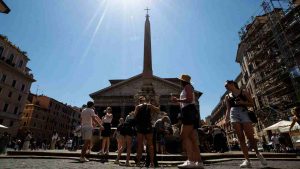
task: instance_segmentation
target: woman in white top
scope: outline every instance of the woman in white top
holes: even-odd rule
[[[203,168],[203,163],[200,154],[199,145],[198,147],[197,141],[198,137],[197,136],[197,130],[199,123],[199,113],[195,105],[195,98],[194,89],[190,82],[191,78],[189,75],[181,75],[180,79],[181,81],[181,85],[183,88],[179,99],[175,97],[172,96],[171,100],[176,103],[179,103],[181,108],[182,125],[180,135],[184,145],[185,145],[187,153],[188,159],[187,161],[180,165],[177,166],[180,168]]]
[[[102,117],[102,121],[104,129],[101,134],[102,138],[103,138],[102,143],[102,151],[101,149],[100,154],[104,154],[108,155],[109,153],[110,142],[111,128],[111,123],[113,118],[112,109],[111,107],[107,107],[105,111],[107,113]]]

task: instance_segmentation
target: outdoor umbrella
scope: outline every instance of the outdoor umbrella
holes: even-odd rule
[[[5,126],[0,124],[0,128],[9,128]]]
[[[279,130],[281,133],[285,133],[289,132],[290,126],[285,126],[287,127],[283,127],[279,128]],[[300,130],[300,125],[297,123],[295,123],[295,124],[291,130],[291,131]]]
[[[273,130],[279,130],[281,128],[285,127],[289,127],[290,126],[292,122],[291,121],[281,120],[283,121],[279,121],[279,122],[272,125],[264,129],[264,131]]]

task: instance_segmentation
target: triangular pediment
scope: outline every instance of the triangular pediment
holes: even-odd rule
[[[133,77],[126,80],[121,81],[106,88],[100,90],[89,95],[94,99],[98,97],[111,96],[132,96],[138,93],[143,85],[144,79],[141,73],[138,75]],[[159,95],[170,95],[170,93],[175,93],[179,94],[182,90],[179,84],[174,83],[171,81],[166,80],[155,76],[153,76],[151,81],[153,85],[155,92]]]

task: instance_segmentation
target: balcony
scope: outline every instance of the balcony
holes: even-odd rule
[[[261,80],[257,81],[257,84],[260,84],[266,81],[267,80],[268,80],[273,77],[275,76],[278,77],[276,75],[282,71],[282,69],[274,69],[276,70],[272,71],[263,77],[262,76]]]
[[[1,67],[3,64],[3,67],[8,69],[11,72],[15,72],[23,75],[27,78],[31,80],[33,82],[35,82],[34,78],[32,73],[30,73],[31,70],[26,68],[26,70],[25,71],[20,69],[21,68],[17,68],[15,63],[14,63],[9,59],[4,58],[6,57],[1,57],[0,59],[0,63]]]

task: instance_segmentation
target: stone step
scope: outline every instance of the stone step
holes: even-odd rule
[[[10,156],[37,156],[41,157],[45,156],[50,157],[80,157],[80,153],[79,151],[75,152],[69,151],[8,151],[7,154],[8,158]],[[227,159],[242,159],[244,155],[240,152],[227,152],[225,153],[201,153],[201,155],[202,159],[206,161],[210,160]],[[295,153],[262,153],[266,159],[297,159],[297,154]],[[179,154],[165,154],[167,155],[158,154],[157,157],[158,161],[184,161],[188,158],[186,156]],[[108,155],[99,155],[96,153],[92,152],[91,154],[87,155],[88,158],[107,159],[113,160],[117,158],[117,153],[111,153]],[[255,159],[256,157],[255,153],[250,152],[252,153],[249,153],[250,158],[251,158]],[[126,153],[122,153],[121,160],[125,160],[126,156]],[[136,154],[131,154],[131,159],[135,158]],[[147,154],[143,154],[144,157]]]

